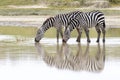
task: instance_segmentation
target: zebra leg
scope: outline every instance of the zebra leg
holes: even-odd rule
[[[106,32],[105,29],[106,25],[105,27],[105,22],[104,20],[102,29],[103,37],[103,42],[105,42],[105,36]]]
[[[76,41],[79,42],[80,42],[82,32],[83,31],[78,28],[76,28],[78,33],[78,36]]]
[[[59,30],[57,28],[57,35],[56,33],[57,39],[57,44],[59,41]]]
[[[89,32],[88,28],[84,28],[86,36],[87,36],[87,42],[91,43],[89,42],[91,42],[89,36]]]
[[[99,42],[100,37],[101,33],[100,29],[97,29],[96,27],[97,35],[98,33],[97,41],[95,42]]]
[[[103,37],[103,42],[105,42],[105,32],[106,34],[105,28],[102,29]]]
[[[63,35],[62,28],[60,28],[59,31],[62,38],[63,40]]]

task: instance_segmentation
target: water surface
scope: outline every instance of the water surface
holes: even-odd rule
[[[107,35],[105,44],[102,43],[102,39],[100,39],[100,44],[96,43],[96,35],[95,30],[91,30],[91,35],[90,33],[91,38],[91,42],[89,45],[86,41],[86,38],[83,32],[82,40],[81,38],[81,43],[77,43],[76,40],[76,35],[77,37],[76,31],[72,32],[72,36],[69,40],[67,44],[63,44],[61,38],[59,44],[56,43],[55,33],[55,29],[53,34],[48,34],[50,33],[52,29],[50,29],[46,34],[45,32],[45,37],[42,39],[40,43],[35,43],[34,41],[34,37],[37,29],[28,27],[30,28],[20,27],[22,28],[14,27],[16,28],[11,27],[11,31],[10,32],[10,27],[0,27],[0,75],[1,75],[0,79],[3,80],[42,80],[40,79],[49,80],[47,79],[54,80],[81,80],[79,79],[86,80],[111,80],[116,79],[114,80],[119,80],[120,78],[119,73],[120,75],[120,29],[107,29]],[[25,30],[28,29],[27,31]]]

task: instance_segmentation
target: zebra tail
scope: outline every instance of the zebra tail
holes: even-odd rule
[[[103,28],[106,28],[105,21],[103,21]]]

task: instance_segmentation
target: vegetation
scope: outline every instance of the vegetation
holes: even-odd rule
[[[23,5],[36,4],[38,2],[34,2],[37,0],[0,0],[0,6],[11,5]]]
[[[37,28],[31,27],[18,27],[10,26],[6,26],[2,27],[1,25],[0,30],[0,34],[7,35],[17,35],[29,37],[34,37],[37,30]]]
[[[88,5],[89,4],[93,1],[96,1],[94,0],[0,0],[0,6],[14,5],[33,5],[40,4],[38,5],[43,4],[53,7],[75,7],[86,6],[86,1]],[[117,4],[120,3],[120,0],[108,0],[109,2],[113,4]]]
[[[94,9],[89,9],[75,8],[77,9],[73,8],[36,8],[38,9],[32,8],[33,9],[28,8],[30,9],[0,9],[0,15],[7,16],[13,16],[28,15],[51,15],[51,16],[62,13],[67,13],[68,12],[77,10],[82,11],[87,11],[96,10]],[[110,15],[114,16],[115,14],[115,16],[120,15],[120,10],[112,10],[108,9],[110,10],[102,9],[101,8],[102,13],[103,11],[105,15]]]
[[[3,35],[18,35],[28,37],[34,37],[36,34],[37,28],[35,27],[20,27],[8,26],[4,27],[6,26],[2,27],[1,25],[0,30],[0,34]],[[119,37],[120,36],[119,31],[120,33],[120,28],[109,28],[111,29],[107,29],[107,33],[106,36],[109,37]],[[56,29],[55,28],[52,28],[48,29],[44,36],[47,37],[51,38],[56,37]],[[97,36],[97,32],[96,32],[95,28],[90,28],[90,37],[96,37]],[[78,33],[77,33],[76,29],[74,29],[71,34],[71,37],[77,37]],[[83,30],[82,37],[86,37],[85,33]]]
[[[120,4],[120,0],[109,0],[110,3],[115,4]]]
[[[1,4],[0,2],[0,6],[7,5],[24,5],[37,4],[42,4],[40,3],[49,4],[54,4],[52,3],[57,4],[66,5],[70,3],[71,2],[78,1],[79,2],[83,2],[85,0],[0,0]]]

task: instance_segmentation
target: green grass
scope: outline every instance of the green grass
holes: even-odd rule
[[[4,27],[0,27],[0,35],[18,35],[22,36],[31,37],[35,36],[37,29],[38,28],[30,27],[17,27],[11,26],[8,26]]]
[[[107,37],[120,37],[120,28],[110,28],[106,30]]]
[[[108,0],[111,4],[118,5],[120,4],[120,0]]]
[[[45,8],[33,9],[35,8],[29,9],[8,9],[10,8],[4,9],[0,8],[0,15],[7,16],[13,16],[28,15],[55,15],[63,13],[66,13],[77,10],[82,11],[91,11],[96,9],[88,9],[74,8]],[[111,15],[115,16],[119,16],[120,14],[120,10],[106,10],[102,9],[99,11],[101,11],[107,16],[108,15],[113,16]]]
[[[74,6],[70,7],[68,7],[70,6],[66,4],[69,3],[73,1],[77,1],[81,2],[85,0],[43,0],[45,1],[41,0],[0,0],[0,15],[7,16],[12,16],[27,15],[54,15],[62,13],[66,13],[72,11],[78,10],[81,11],[88,11],[95,10],[94,8],[89,9],[81,8],[80,9],[80,5],[78,8],[72,7]],[[9,5],[17,5],[15,6],[24,5],[38,5],[38,4],[40,5],[44,3],[48,4],[52,3],[50,4],[59,3],[57,2],[65,4],[62,6],[59,5],[55,6],[49,6],[49,8],[36,8],[38,9],[32,8],[24,9],[22,8],[23,9],[11,8],[7,6]],[[96,10],[101,10],[104,14],[105,12],[105,15],[114,15],[112,16],[120,15],[120,10],[112,10],[100,9],[100,8]]]
[[[0,9],[0,15],[5,15],[3,16],[9,15],[10,16],[23,15],[54,15],[59,13],[63,13],[67,11],[63,9],[55,9],[49,8],[45,9],[41,8],[42,9]]]
[[[28,37],[35,37],[37,30],[37,28],[35,27],[18,27],[10,26],[2,27],[1,25],[0,30],[0,35],[18,35]],[[107,29],[106,32],[106,36],[109,37],[120,37],[120,28],[113,28],[111,29]],[[56,29],[55,28],[51,28],[49,29],[45,32],[44,37],[52,38],[56,37]],[[96,28],[90,28],[90,37],[97,37],[97,33],[95,29]],[[75,28],[71,33],[71,37],[77,37],[78,35],[77,31],[76,30]],[[82,37],[84,37],[85,39],[86,36],[84,31],[83,30]]]
[[[0,6],[15,5],[24,5],[35,4],[38,3],[33,0],[0,0]]]
[[[0,7],[1,7],[5,6],[3,7],[10,5],[17,5],[15,6],[24,5],[38,5],[45,4],[49,6],[50,7],[58,7],[56,8],[60,7],[64,7],[68,8],[73,7],[78,7],[79,8],[81,6],[86,6],[85,2],[86,0],[5,0],[0,0]],[[119,6],[120,4],[120,0],[108,0],[112,6],[114,5],[115,6]],[[74,1],[77,1],[78,4],[71,5],[73,4],[70,3],[74,3]],[[87,0],[88,1],[88,2],[92,1],[96,1],[94,0]]]
[[[0,0],[0,6],[14,5],[29,5],[38,4],[42,4],[40,3],[51,5],[51,6],[57,3],[61,5],[58,6],[62,5],[60,6],[65,6],[69,4],[70,2],[77,1],[81,2],[85,0]]]

